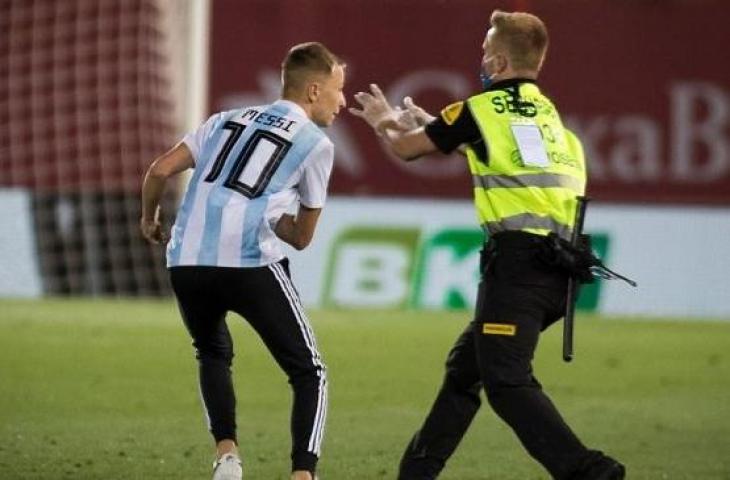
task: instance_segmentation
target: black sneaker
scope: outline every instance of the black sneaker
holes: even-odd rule
[[[569,480],[624,480],[626,468],[614,459],[597,450],[589,450],[581,465],[573,474],[568,477]]]
[[[604,457],[601,461],[592,465],[591,468],[577,478],[581,480],[623,480],[625,477],[625,467],[615,460],[609,457]]]

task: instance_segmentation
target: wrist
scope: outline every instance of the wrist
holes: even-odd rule
[[[154,207],[143,205],[140,221],[146,223],[153,223],[157,222],[159,218],[160,212],[159,206]]]

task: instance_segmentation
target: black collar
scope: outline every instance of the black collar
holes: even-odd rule
[[[536,80],[527,78],[511,78],[496,82],[489,87],[486,92],[497,90],[502,90],[508,88],[517,86],[523,83],[531,83],[536,84]]]

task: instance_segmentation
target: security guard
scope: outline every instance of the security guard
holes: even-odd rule
[[[600,452],[585,447],[562,418],[533,375],[531,363],[540,332],[561,318],[565,311],[568,273],[540,261],[547,244],[547,235],[552,232],[566,239],[570,238],[577,197],[585,192],[586,174],[583,151],[578,139],[564,127],[557,110],[535,83],[547,50],[548,36],[544,23],[532,14],[494,11],[483,46],[482,76],[485,92],[446,107],[436,119],[406,99],[406,111],[392,108],[375,84],[369,93],[360,92],[354,96],[362,108],[349,111],[365,120],[383,136],[395,154],[407,161],[438,150],[448,153],[460,147],[466,153],[474,184],[474,197],[479,220],[490,240],[482,254],[481,273],[475,316],[449,353],[443,385],[421,429],[413,437],[401,460],[399,480],[435,480],[468,428],[480,405],[479,391],[483,386],[490,406],[512,428],[528,452],[558,480],[612,480],[625,478],[625,466]]]

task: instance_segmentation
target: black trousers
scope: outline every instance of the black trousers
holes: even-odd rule
[[[540,236],[517,232],[496,235],[487,247],[482,260],[483,269],[474,319],[465,329],[448,355],[444,382],[422,427],[411,440],[401,460],[399,480],[435,480],[467,430],[481,403],[479,393],[483,387],[490,406],[513,430],[530,455],[543,465],[556,480],[580,478],[576,472],[600,458],[600,453],[589,450],[583,445],[565,422],[534,376],[531,364],[540,332],[564,316],[567,287],[567,275],[542,267],[536,257],[541,245]]]
[[[327,383],[325,366],[317,349],[315,338],[289,275],[287,259],[278,263],[260,268],[234,268],[187,266],[170,268],[170,278],[184,322],[192,338],[198,359],[200,388],[209,423],[209,428],[216,442],[226,439],[237,441],[235,414],[235,395],[231,375],[233,344],[225,319],[227,312],[236,312],[249,322],[288,377],[294,396],[291,419],[292,445],[292,470],[306,470],[314,472],[320,451],[327,409]]]

